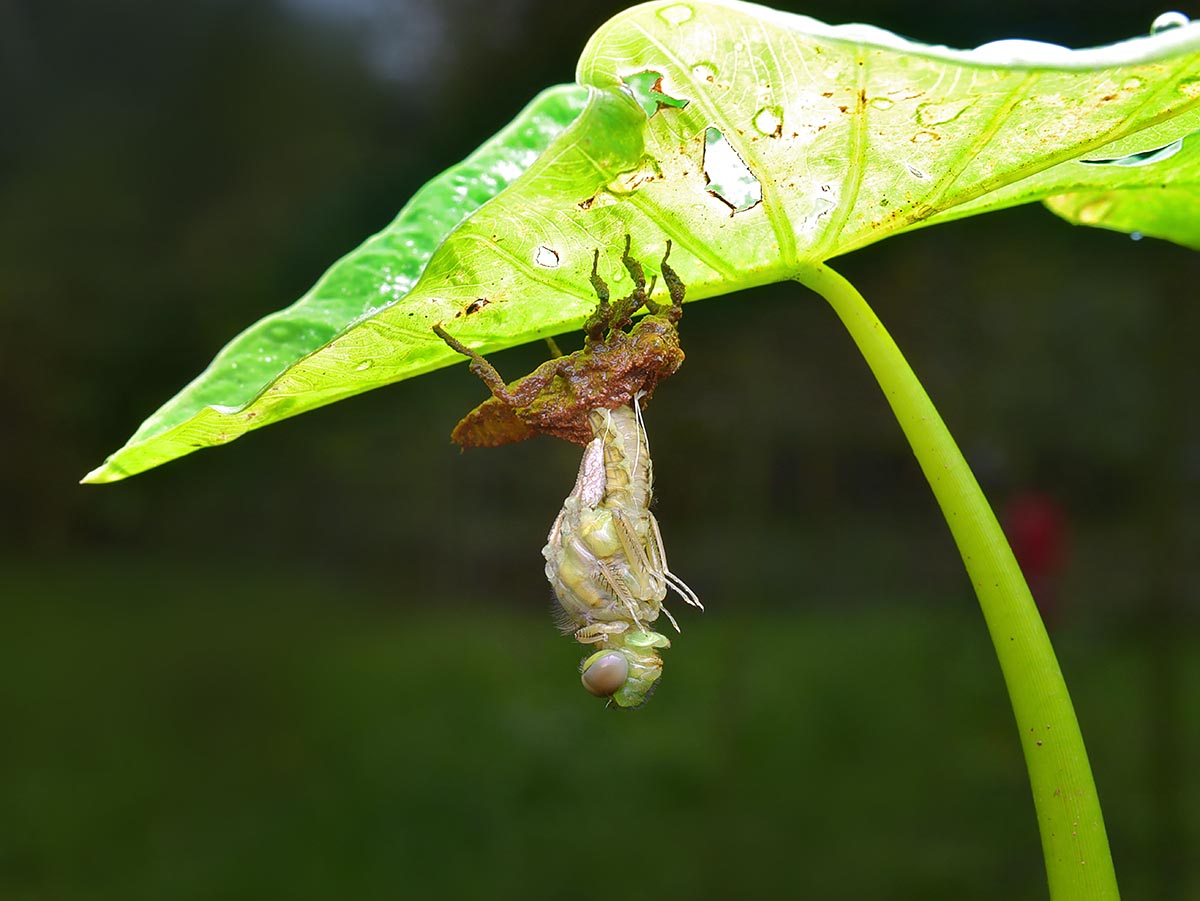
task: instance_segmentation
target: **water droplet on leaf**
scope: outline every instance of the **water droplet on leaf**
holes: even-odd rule
[[[1175,11],[1169,11],[1161,14],[1155,18],[1150,28],[1150,35],[1156,35],[1177,28],[1186,26],[1191,23],[1188,16],[1181,12]]]
[[[888,98],[882,97],[878,97],[870,99],[870,106],[878,110],[888,110],[894,106],[894,101]]]
[[[827,196],[817,194],[814,198],[813,203],[816,217],[820,217],[827,214],[837,206],[837,202]]]
[[[365,371],[371,368],[374,362],[370,360],[364,360],[355,367],[355,371],[360,372]]]
[[[1131,154],[1118,158],[1094,159],[1083,159],[1078,162],[1087,165],[1100,165],[1124,167],[1134,167],[1151,165],[1170,158],[1182,150],[1184,138],[1181,138],[1167,145]]]
[[[658,11],[658,16],[664,21],[671,25],[677,26],[686,22],[691,19],[694,13],[693,9],[689,6],[682,4],[678,4],[672,6],[666,7]]]
[[[769,106],[761,109],[754,115],[753,122],[754,126],[761,134],[773,137],[779,137],[782,132],[782,109],[777,106]]]
[[[926,126],[940,125],[954,120],[973,104],[973,99],[960,99],[920,104],[917,110],[917,120],[919,124]]]

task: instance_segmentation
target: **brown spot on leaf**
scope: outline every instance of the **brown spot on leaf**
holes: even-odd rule
[[[492,302],[487,297],[478,297],[470,304],[469,304],[465,310],[466,315],[471,315],[478,312]]]

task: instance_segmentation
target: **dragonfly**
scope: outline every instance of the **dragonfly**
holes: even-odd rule
[[[576,482],[552,527],[543,553],[547,575],[559,606],[560,626],[594,651],[581,662],[581,682],[589,692],[625,709],[642,705],[656,686],[663,666],[659,650],[670,647],[670,639],[651,628],[662,613],[678,631],[678,625],[663,603],[672,589],[690,606],[704,609],[695,592],[669,569],[658,523],[651,510],[653,472],[642,409],[657,384],[674,373],[684,359],[677,332],[686,288],[668,263],[672,242],[668,241],[659,268],[671,302],[653,300],[656,278],[647,283],[643,265],[631,255],[629,235],[621,259],[634,284],[630,295],[614,301],[598,270],[599,250],[593,256],[590,280],[599,302],[584,324],[584,348],[544,363],[528,375],[507,385],[492,365],[437,324],[432,328],[451,348],[471,359],[470,369],[484,381],[493,396],[465,416],[451,434],[462,447],[498,446],[545,433],[585,446]],[[643,307],[649,312],[634,325],[632,316]]]
[[[652,463],[640,407],[641,395],[635,395],[632,405],[590,411],[589,419],[595,437],[586,447],[574,487],[552,527],[543,553],[548,577],[561,611],[560,624],[581,643],[597,648],[581,665],[581,684],[593,695],[610,698],[619,707],[637,707],[646,701],[661,675],[663,664],[658,651],[671,646],[668,637],[650,628],[662,613],[678,632],[678,623],[663,604],[671,588],[688,604],[702,610],[704,606],[689,586],[669,569],[659,526],[650,506],[652,495]]]

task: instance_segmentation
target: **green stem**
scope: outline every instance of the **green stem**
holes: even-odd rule
[[[1030,592],[988,502],[937,411],[892,339],[861,295],[839,274],[822,264],[797,276],[797,280],[824,297],[839,316],[877,379],[914,452],[944,514],[979,599],[1011,699],[1028,770],[1042,841],[1052,901],[1117,901],[1118,891],[1098,798],[1079,727],[1059,665]]]

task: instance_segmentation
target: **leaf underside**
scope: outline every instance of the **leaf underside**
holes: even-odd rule
[[[487,352],[577,328],[596,303],[588,278],[594,251],[600,249],[600,271],[618,296],[630,288],[619,258],[627,233],[639,260],[659,260],[667,238],[675,245],[671,258],[692,301],[792,277],[806,268],[905,230],[1038,200],[1069,221],[1200,245],[1200,25],[1193,24],[1103,48],[1075,52],[1031,42],[1002,42],[966,52],[919,45],[867,26],[833,26],[743,3],[667,3],[634,6],[601,27],[582,53],[576,84],[550,89],[468,159],[425,185],[389,227],[335,264],[302,300],[252,326],[221,351],[207,370],[143,424],[130,441],[83,481],[111,482],[318,406],[463,360],[430,331],[437,322],[470,347]]]

